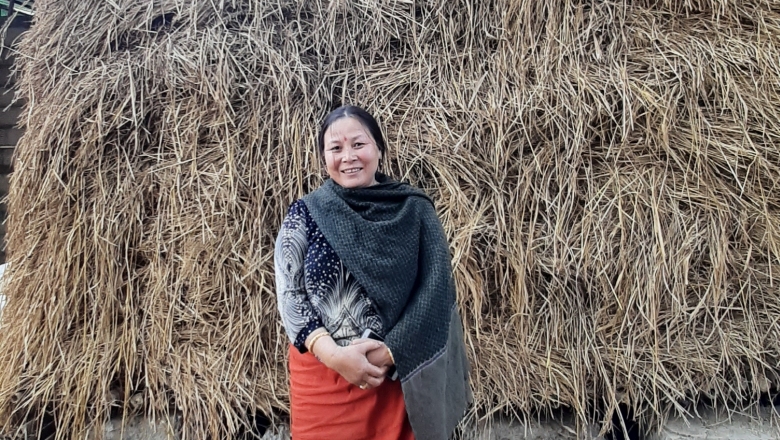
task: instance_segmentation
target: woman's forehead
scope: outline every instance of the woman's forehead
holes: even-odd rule
[[[359,139],[365,137],[371,138],[370,134],[364,125],[357,119],[350,117],[346,117],[337,120],[326,130],[325,135],[326,140],[333,142],[340,142]]]

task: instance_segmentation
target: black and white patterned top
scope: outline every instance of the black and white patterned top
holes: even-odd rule
[[[371,301],[364,290],[344,266],[310,215],[305,203],[298,199],[290,207],[276,241],[274,259],[278,308],[287,335],[295,347],[302,353],[306,351],[304,343],[309,334],[321,327],[325,327],[337,344],[344,346],[360,336],[365,329],[369,328],[380,335],[384,335],[381,321]]]

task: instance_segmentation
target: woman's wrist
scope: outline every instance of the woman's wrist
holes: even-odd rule
[[[318,327],[310,332],[303,342],[303,344],[307,351],[312,351],[313,346],[313,342],[324,334],[328,333],[326,327]]]
[[[387,353],[390,359],[391,364],[389,365],[395,365],[395,360],[392,352],[389,347],[385,344],[383,344],[387,351]]]
[[[325,332],[321,332],[315,335],[311,338],[307,348],[310,352],[314,353],[314,348],[317,342],[321,339],[326,337],[330,337],[330,333],[326,331]]]
[[[313,348],[312,354],[329,368],[334,369],[335,363],[338,359],[339,349],[340,348],[335,342],[329,334],[322,337]]]

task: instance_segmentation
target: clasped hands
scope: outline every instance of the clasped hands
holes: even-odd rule
[[[387,371],[393,364],[389,349],[381,342],[373,339],[362,338],[352,341],[351,345],[342,347],[335,344],[318,344],[316,354],[326,366],[337,372],[349,382],[363,389],[368,389],[378,387],[384,381]]]

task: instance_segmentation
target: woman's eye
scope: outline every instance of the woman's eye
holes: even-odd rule
[[[355,143],[354,146],[355,148],[359,148],[363,146],[365,144],[361,143]]]

